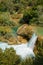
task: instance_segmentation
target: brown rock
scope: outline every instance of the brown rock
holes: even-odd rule
[[[30,26],[26,24],[22,25],[17,31],[17,34],[21,36],[25,36],[23,37],[28,38],[26,37],[30,38],[31,37],[34,31],[33,30],[32,26]]]
[[[43,36],[38,36],[37,41],[37,45],[39,45],[43,46]]]
[[[17,42],[16,38],[13,37],[14,38],[10,37],[12,38],[9,38],[8,43],[11,44],[17,44]]]
[[[43,47],[43,36],[38,36],[36,43],[34,50],[34,51],[36,55],[39,51],[39,47]]]
[[[17,36],[19,42],[24,43],[25,43],[28,41],[25,39],[21,36]]]

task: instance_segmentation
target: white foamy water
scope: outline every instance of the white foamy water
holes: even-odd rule
[[[7,48],[13,47],[14,49],[15,51],[16,49],[16,54],[21,56],[21,58],[25,58],[29,56],[30,57],[34,57],[35,55],[33,51],[35,45],[36,39],[37,41],[37,36],[34,34],[33,34],[31,39],[30,40],[30,41],[25,44],[15,45],[9,45],[6,43],[0,42],[0,47],[3,51],[4,50]]]

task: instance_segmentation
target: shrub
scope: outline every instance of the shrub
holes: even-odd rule
[[[38,11],[36,9],[32,8],[30,9],[25,11],[25,12],[22,19],[21,18],[20,23],[24,23],[23,24],[25,23],[27,24],[36,23],[38,20]]]

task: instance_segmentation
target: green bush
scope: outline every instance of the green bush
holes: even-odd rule
[[[15,50],[13,48],[7,49],[3,52],[2,52],[1,48],[0,51],[0,65],[18,65],[20,62],[20,57],[17,55],[16,54]]]
[[[11,21],[10,20],[10,14],[7,12],[3,13],[5,12],[1,13],[3,12],[0,12],[0,26],[3,26],[1,25],[6,26],[15,26],[15,23]]]
[[[37,9],[33,8],[30,9],[25,11],[25,12],[22,19],[21,18],[20,23],[24,23],[23,24],[25,23],[27,24],[36,23],[38,20],[38,13]]]

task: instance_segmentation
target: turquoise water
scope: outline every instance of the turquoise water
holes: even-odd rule
[[[12,28],[12,34],[15,36],[17,36],[17,31],[18,29],[21,25],[13,27]]]

